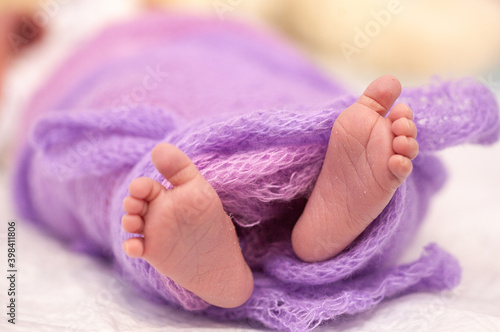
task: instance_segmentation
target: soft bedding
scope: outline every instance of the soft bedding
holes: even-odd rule
[[[409,249],[404,260],[411,261],[417,257],[423,245],[429,242],[436,242],[458,257],[463,269],[463,281],[456,290],[441,294],[414,294],[384,303],[372,311],[353,318],[341,318],[334,327],[344,330],[388,330],[429,329],[434,330],[457,329],[482,331],[500,329],[500,313],[497,305],[500,300],[500,265],[495,262],[494,255],[500,249],[495,236],[500,233],[500,212],[494,200],[498,197],[500,180],[495,167],[500,161],[500,152],[498,145],[492,148],[462,147],[447,151],[442,154],[450,169],[450,178],[447,186],[434,201],[423,228]],[[171,330],[188,328],[206,330],[226,329],[231,330],[238,328],[245,330],[250,328],[226,324],[220,324],[204,318],[147,302],[122,283],[106,265],[87,256],[69,252],[59,243],[18,220],[19,273],[18,330],[48,329],[53,330]],[[40,77],[29,78],[34,65],[50,67],[50,60],[42,57],[21,63],[13,70],[7,83],[9,93],[3,105],[10,106],[4,114],[4,118],[14,123],[22,105],[15,99],[30,93],[29,85],[35,86]],[[2,220],[17,219],[7,197],[6,174],[2,173]],[[41,251],[46,256],[46,260],[39,259]],[[52,60],[61,54],[52,54]]]

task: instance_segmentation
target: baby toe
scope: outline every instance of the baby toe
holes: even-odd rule
[[[416,126],[412,120],[403,117],[398,119],[392,123],[392,131],[395,136],[405,136],[409,137],[416,138],[417,134],[417,130]]]
[[[186,184],[197,177],[201,175],[189,157],[176,147],[167,143],[160,143],[152,150],[151,158],[153,163],[157,169],[174,187]]]
[[[132,197],[143,200],[150,201],[157,197],[164,188],[161,184],[150,178],[145,177],[141,177],[133,180],[129,186],[129,192]]]
[[[417,142],[414,138],[410,137],[402,136],[396,136],[393,142],[393,149],[395,153],[399,154],[408,158],[412,160],[413,159],[418,155],[419,147]]]
[[[388,164],[388,166],[390,170],[397,179],[401,182],[405,180],[411,172],[413,168],[413,165],[410,159],[401,155],[394,155],[389,159]]]
[[[138,258],[143,256],[144,252],[144,239],[142,238],[132,238],[125,240],[123,244],[123,249],[124,251],[129,257],[134,258]]]
[[[395,121],[401,118],[406,118],[412,120],[413,120],[413,112],[409,106],[405,104],[401,103],[400,103],[393,107],[388,116],[390,120],[394,122]]]
[[[131,233],[142,234],[142,233],[144,229],[144,221],[141,216],[137,215],[128,215],[128,214],[122,217],[122,227],[126,232]]]
[[[133,215],[139,215],[143,216],[147,213],[148,205],[144,200],[139,199],[129,196],[124,199],[123,204],[123,209],[124,209],[126,213]]]

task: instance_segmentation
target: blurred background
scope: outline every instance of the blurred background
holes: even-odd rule
[[[9,164],[20,115],[35,90],[40,87],[58,65],[81,44],[109,25],[138,16],[146,10],[160,10],[212,16],[214,20],[240,20],[286,39],[327,74],[345,83],[357,94],[373,79],[383,74],[392,74],[399,78],[405,87],[427,83],[434,75],[445,79],[470,75],[487,85],[500,96],[500,0],[378,0],[359,2],[344,0],[122,0],[0,0],[0,216],[2,224],[15,217],[8,195]],[[500,331],[500,264],[496,256],[500,250],[500,210],[498,202],[500,195],[500,149],[498,144],[491,147],[463,146],[444,151],[441,155],[450,171],[449,183],[435,200],[426,223],[402,260],[414,259],[423,245],[435,241],[454,254],[462,264],[464,271],[462,286],[448,295],[416,294],[384,303],[374,311],[345,322],[336,328],[345,331],[374,330],[378,331],[405,330],[431,330]],[[109,286],[117,282],[110,269],[86,256],[68,252],[57,242],[38,233],[28,225],[21,224],[19,239],[21,272],[19,322],[16,331],[44,328],[51,330],[157,330],[186,329],[205,330],[234,329],[247,330],[247,327],[222,325],[137,299],[130,289]],[[39,252],[45,252],[50,259],[40,260]],[[1,228],[1,240],[5,240],[6,229]],[[61,271],[60,266],[65,266],[68,273]]]

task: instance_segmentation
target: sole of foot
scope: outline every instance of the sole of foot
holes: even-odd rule
[[[170,144],[161,143],[152,152],[152,161],[160,173],[174,186],[168,190],[157,182],[149,178],[139,178],[132,181],[129,187],[130,196],[126,197],[123,203],[126,214],[122,220],[122,227],[125,231],[144,236],[131,238],[124,242],[123,247],[126,254],[131,257],[144,259],[162,274],[170,278],[178,284],[213,305],[228,308],[240,306],[249,298],[253,290],[253,276],[242,255],[234,225],[223,209],[221,201],[213,188],[203,177],[192,162],[182,151]]]
[[[334,123],[324,163],[314,188],[303,212],[292,231],[292,245],[297,256],[307,262],[322,261],[333,257],[344,249],[383,211],[398,188],[412,171],[412,159],[417,156],[419,148],[416,140],[417,130],[413,120],[413,113],[407,105],[401,104],[392,107],[401,92],[401,85],[397,79],[391,76],[384,76],[371,83],[360,98],[356,102],[341,113]]]

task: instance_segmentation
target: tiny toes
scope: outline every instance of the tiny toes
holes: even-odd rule
[[[123,207],[126,213],[134,215],[142,215],[142,216],[146,214],[148,205],[147,204],[144,200],[134,198],[134,197],[129,196],[124,199],[123,203]]]
[[[411,172],[413,168],[413,165],[410,159],[401,155],[394,155],[389,159],[388,164],[388,166],[391,171],[398,179],[402,181],[402,180],[406,179]]]
[[[405,104],[401,103],[395,105],[388,115],[389,119],[394,122],[395,121],[401,118],[406,118],[410,120],[413,120],[413,112],[410,107]]]
[[[139,258],[143,256],[144,250],[144,239],[142,238],[132,238],[125,240],[123,244],[123,249],[124,251],[129,257],[134,258]]]
[[[129,186],[129,192],[131,196],[138,199],[145,200],[149,202],[156,198],[164,188],[162,185],[150,178],[145,177],[141,177],[133,180]]]
[[[144,228],[144,222],[142,218],[138,215],[125,215],[122,219],[122,227],[126,232],[131,233],[141,234],[143,232]]]
[[[402,117],[398,119],[392,123],[392,131],[395,136],[401,136],[401,135],[409,137],[416,138],[417,134],[417,129],[413,121],[407,118]]]
[[[410,137],[402,136],[398,136],[394,139],[393,144],[393,149],[395,153],[402,155],[412,160],[413,159],[418,155],[419,147],[417,142],[414,138]]]

